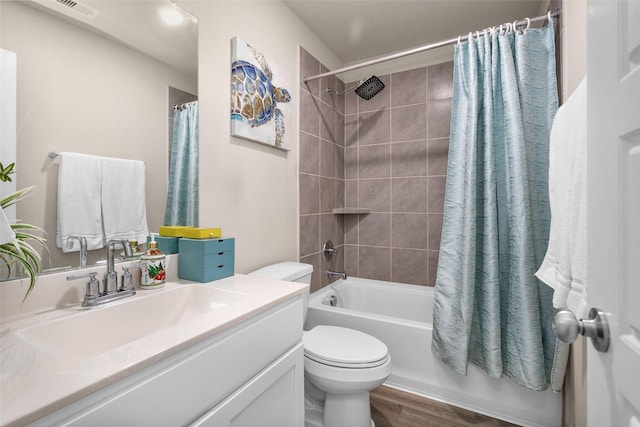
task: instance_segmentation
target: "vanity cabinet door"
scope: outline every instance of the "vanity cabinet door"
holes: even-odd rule
[[[212,410],[193,423],[191,427],[304,427],[304,371],[303,348],[300,344],[289,351],[270,366],[248,382]]]

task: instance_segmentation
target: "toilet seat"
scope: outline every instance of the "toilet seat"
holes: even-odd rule
[[[369,335],[359,331],[341,327],[320,325],[303,334],[303,344],[305,357],[323,364],[335,367],[357,369],[371,368],[383,365],[389,358],[387,346],[379,340]]]

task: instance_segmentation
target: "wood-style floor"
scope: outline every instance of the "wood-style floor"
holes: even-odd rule
[[[512,427],[516,425],[463,409],[385,386],[380,386],[370,392],[371,415],[377,427],[465,427],[469,426],[498,427]]]

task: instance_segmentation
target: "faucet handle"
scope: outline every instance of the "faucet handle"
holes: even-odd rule
[[[336,254],[337,254],[338,250],[339,249],[335,248],[331,240],[327,240],[323,246],[323,254],[326,260],[328,261]]]
[[[67,276],[66,279],[69,280],[74,280],[84,278],[90,278],[90,280],[97,280],[96,278],[97,272],[91,272],[87,273],[81,274]]]
[[[86,289],[83,304],[83,306],[87,306],[89,301],[94,300],[100,296],[100,284],[96,277],[97,272],[89,272],[91,273],[82,274],[67,276],[67,280],[74,280],[84,278],[90,278],[86,285]]]
[[[123,267],[123,273],[121,281],[120,291],[125,291],[132,290],[134,289],[132,275],[129,270],[129,267]]]

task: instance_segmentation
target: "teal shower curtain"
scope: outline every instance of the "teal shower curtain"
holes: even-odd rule
[[[181,225],[198,226],[199,205],[198,198],[198,101],[183,104],[182,108],[174,107],[174,121],[170,160],[168,194],[164,225]]]
[[[469,41],[456,44],[454,56],[454,82],[449,155],[443,226],[435,293],[432,351],[444,363],[458,373],[465,375],[469,361],[494,377],[508,376],[520,385],[536,390],[544,390],[550,382],[556,343],[551,327],[552,305],[552,289],[536,279],[534,275],[545,254],[550,226],[548,195],[548,147],[551,125],[558,106],[555,67],[554,29],[552,23],[545,27],[516,32],[492,31],[469,37]]]

